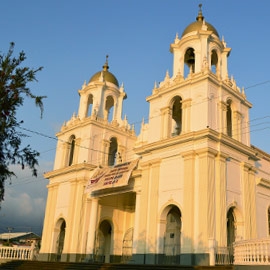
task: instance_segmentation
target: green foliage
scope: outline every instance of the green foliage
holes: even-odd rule
[[[33,99],[36,105],[40,108],[41,116],[42,118],[43,110],[43,99],[46,96],[35,96],[26,85],[30,82],[37,81],[36,76],[37,72],[41,71],[42,67],[35,69],[22,66],[23,61],[26,60],[26,56],[23,51],[19,53],[18,57],[13,57],[14,51],[14,43],[11,43],[7,54],[0,54],[0,203],[4,198],[4,184],[7,179],[15,175],[13,171],[10,170],[10,165],[19,164],[23,170],[25,166],[28,166],[32,171],[33,176],[37,176],[38,157],[39,153],[36,151],[31,149],[30,145],[23,147],[21,145],[24,134],[18,131],[23,121],[18,122],[16,116],[18,108],[23,105],[25,98]]]

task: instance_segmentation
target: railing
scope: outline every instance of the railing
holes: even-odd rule
[[[230,265],[234,263],[233,260],[234,262],[233,248],[231,247],[216,247],[215,250],[215,265]]]
[[[265,239],[247,240],[239,241],[235,242],[234,247],[234,264],[237,265],[270,265],[270,238]]]
[[[15,260],[33,260],[35,257],[35,250],[30,247],[9,247],[3,246],[1,247],[0,248],[0,259]]]

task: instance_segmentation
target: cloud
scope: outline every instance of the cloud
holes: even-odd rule
[[[15,172],[18,178],[13,178],[10,185],[8,180],[5,186],[5,200],[1,203],[0,218],[0,233],[7,231],[7,227],[12,227],[14,232],[17,231],[32,231],[40,235],[41,235],[43,224],[45,209],[47,197],[47,188],[48,180],[43,178],[42,174],[38,175],[38,177],[33,177],[31,172],[26,169],[22,171],[19,167],[14,167],[12,168]],[[46,166],[44,166],[41,171],[45,171],[48,170]]]

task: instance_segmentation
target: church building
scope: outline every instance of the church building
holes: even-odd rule
[[[187,26],[181,34],[176,36],[169,49],[173,56],[172,74],[166,73],[163,81],[155,85],[146,100],[149,104],[148,122],[143,120],[139,135],[124,115],[123,104],[127,97],[124,87],[120,85],[115,75],[109,71],[108,57],[102,69],[92,76],[79,90],[80,100],[78,113],[64,123],[57,135],[58,140],[53,170],[44,175],[49,180],[47,201],[41,247],[39,256],[39,260],[82,262],[112,262],[150,264],[211,265],[215,262],[217,252],[233,255],[235,243],[268,238],[270,233],[270,155],[262,150],[252,145],[250,140],[249,111],[253,105],[248,101],[244,90],[238,87],[235,80],[228,73],[228,61],[231,50],[212,24],[205,20],[200,7],[196,20]]]

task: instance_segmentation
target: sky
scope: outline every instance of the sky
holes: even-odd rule
[[[48,0],[44,1],[28,0],[1,0],[0,33],[0,54],[6,53],[11,42],[15,42],[15,55],[23,50],[27,57],[25,65],[34,68],[44,66],[43,70],[37,74],[38,81],[29,85],[34,94],[48,96],[44,102],[45,111],[41,120],[40,111],[28,99],[18,113],[18,119],[24,120],[23,131],[28,136],[24,140],[25,144],[31,143],[32,148],[40,152],[38,178],[33,177],[28,169],[22,171],[17,167],[13,168],[18,177],[6,182],[5,200],[1,203],[0,216],[0,233],[5,232],[10,228],[14,231],[32,231],[41,235],[47,196],[48,180],[43,177],[44,172],[52,171],[57,140],[55,136],[64,122],[69,120],[73,114],[78,112],[79,98],[78,91],[96,72],[101,70],[107,55],[111,72],[116,76],[120,84],[123,83],[128,97],[124,102],[123,112],[130,124],[134,124],[138,134],[143,117],[147,123],[149,106],[145,99],[150,96],[155,83],[163,80],[167,71],[172,75],[173,58],[169,48],[177,33],[181,35],[186,26],[195,21],[198,11],[198,5],[202,2],[202,9],[205,20],[214,26],[232,50],[228,60],[229,75],[234,77],[239,88],[244,87],[247,98],[254,106],[250,111],[251,143],[270,154],[270,67],[270,31],[269,22],[270,0],[255,1],[179,0],[68,0]]]

